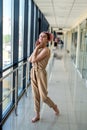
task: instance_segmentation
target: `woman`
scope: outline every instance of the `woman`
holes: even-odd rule
[[[34,107],[36,115],[35,116],[32,120],[33,123],[39,120],[40,118],[40,97],[44,103],[45,102],[49,107],[52,107],[55,112],[56,115],[60,114],[59,113],[59,111],[56,104],[47,96],[48,92],[47,91],[47,74],[45,69],[46,69],[47,64],[50,57],[50,51],[48,47],[47,49],[47,44],[51,39],[51,34],[47,32],[42,32],[39,36],[39,38],[37,42],[36,43],[36,47],[33,52],[31,56],[30,56],[28,60],[32,63],[31,76],[31,81],[32,89],[34,100]]]

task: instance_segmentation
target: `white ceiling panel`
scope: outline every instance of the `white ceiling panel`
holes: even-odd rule
[[[66,30],[72,27],[81,17],[82,16],[85,14],[86,14],[87,10],[87,0],[34,0],[34,1],[38,7],[42,12],[48,21],[50,25],[54,28],[62,28]]]

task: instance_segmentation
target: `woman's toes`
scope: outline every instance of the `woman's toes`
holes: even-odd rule
[[[34,117],[32,120],[32,123],[34,123],[40,120],[40,117],[36,117],[38,116]]]

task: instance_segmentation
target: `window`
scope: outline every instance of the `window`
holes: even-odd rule
[[[18,95],[20,95],[23,89],[23,66],[20,65],[24,64],[23,63],[22,61],[20,64],[19,62],[19,66],[21,66],[19,69],[18,72]]]
[[[19,60],[23,59],[23,45],[24,31],[24,0],[20,0],[19,4],[20,2],[19,7]]]
[[[13,51],[12,53],[13,48],[12,39],[12,14],[13,16],[12,11],[13,13],[12,8],[12,0],[3,0],[3,68],[5,68],[12,64],[13,60],[13,53],[12,55]]]
[[[28,48],[27,52],[29,52],[27,54],[29,57],[30,53],[30,34],[31,22],[31,0],[29,2],[28,15],[29,13],[28,20]]]
[[[13,89],[12,85],[13,87],[13,74],[11,74],[3,80],[3,101],[4,99],[3,106],[3,115],[8,109],[8,107],[9,109],[12,103],[12,99],[13,91],[12,89]],[[11,69],[8,70],[3,73],[3,77],[4,76],[10,72],[11,71],[13,70]]]

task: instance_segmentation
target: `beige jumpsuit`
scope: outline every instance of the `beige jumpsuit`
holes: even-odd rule
[[[50,49],[49,51],[49,55],[47,56],[42,60],[38,62],[33,64],[31,71],[31,81],[32,89],[34,100],[34,108],[35,112],[40,112],[40,97],[44,103],[45,102],[48,106],[53,108],[55,105],[53,101],[47,96],[48,92],[47,91],[47,73],[45,69],[46,69],[47,64],[50,57]]]

